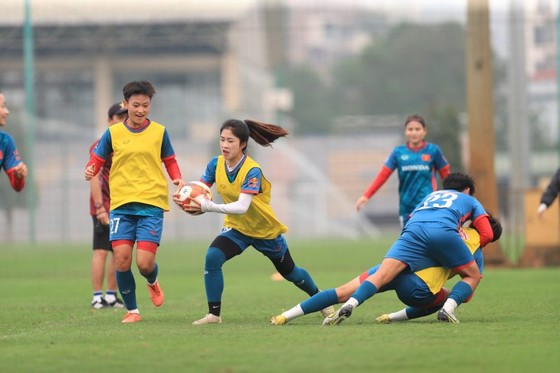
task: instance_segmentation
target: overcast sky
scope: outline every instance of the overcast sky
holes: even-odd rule
[[[180,12],[192,12],[204,17],[224,14],[230,12],[241,11],[256,3],[286,3],[294,6],[303,5],[327,6],[331,4],[338,4],[350,7],[365,7],[382,10],[391,13],[394,18],[420,15],[422,19],[429,21],[439,21],[447,19],[465,20],[467,0],[202,0],[73,0],[28,0],[32,6],[33,17],[39,19],[53,15],[70,18],[81,17],[96,19],[100,17],[111,17],[124,18],[142,14],[151,15],[159,14],[163,16]],[[16,22],[22,19],[24,0],[0,0],[2,4],[1,8],[0,21]],[[498,12],[506,10],[511,0],[489,0],[491,9]],[[536,1],[534,0],[517,0],[521,1]]]
[[[179,14],[183,19],[190,14],[194,18],[203,18],[216,19],[234,17],[257,3],[282,3],[294,6],[306,6],[313,5],[319,8],[335,4],[347,7],[365,7],[386,12],[391,19],[398,20],[411,18],[415,21],[438,22],[449,20],[465,22],[466,18],[468,0],[201,0],[60,0],[28,0],[32,6],[32,19],[40,24],[46,20],[50,22],[63,21],[67,23],[108,22],[119,22],[126,19],[141,20],[165,19],[176,18]],[[535,0],[488,0],[491,20],[491,31],[495,47],[501,48],[502,53],[506,51],[508,10],[512,2],[519,4]],[[0,0],[0,23],[11,24],[19,24],[23,22],[23,5],[26,0]],[[544,0],[552,3],[558,0]]]

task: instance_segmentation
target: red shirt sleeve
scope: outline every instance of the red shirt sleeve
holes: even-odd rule
[[[180,179],[182,178],[181,172],[177,163],[175,155],[174,155],[167,157],[162,159],[162,160],[171,179],[171,180]]]
[[[447,165],[442,168],[438,170],[440,176],[442,180],[449,175],[450,171],[450,165]]]
[[[9,181],[12,187],[15,191],[19,192],[24,189],[25,183],[25,178],[17,178],[16,179],[15,174],[13,167],[12,169],[6,171],[7,175],[8,175]]]
[[[487,215],[480,215],[473,223],[474,228],[479,232],[480,238],[480,244],[482,248],[492,241],[493,237],[493,232]]]
[[[100,171],[105,162],[105,160],[94,153],[92,152],[90,156],[90,159],[86,166],[86,168],[91,167],[89,166],[94,165],[94,177]]]
[[[386,166],[383,166],[376,177],[372,183],[366,190],[363,195],[368,198],[368,199],[372,197],[375,192],[387,181],[391,174],[392,174],[393,170],[392,170]]]

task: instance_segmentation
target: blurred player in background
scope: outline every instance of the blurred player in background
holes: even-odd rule
[[[11,187],[18,192],[24,189],[25,183],[25,178],[28,173],[27,167],[21,159],[14,140],[10,134],[0,131],[0,170],[3,168],[7,173]],[[0,127],[6,126],[9,113],[6,103],[4,94],[0,90]]]
[[[111,191],[110,198],[110,239],[116,262],[116,277],[119,290],[128,311],[123,318],[122,323],[133,323],[141,320],[136,298],[136,284],[131,268],[134,244],[136,241],[136,264],[141,275],[146,278],[146,282],[153,304],[157,307],[161,306],[164,300],[164,294],[158,281],[158,266],[155,259],[163,228],[163,212],[169,210],[167,181],[161,164],[164,163],[172,182],[180,188],[185,185],[167,131],[163,125],[148,119],[155,90],[151,83],[145,80],[129,82],[123,88],[123,94],[129,117],[122,123],[118,123],[109,127],[102,136],[97,146],[92,153],[85,171],[85,178],[89,181],[98,173],[106,161],[112,156],[112,163],[109,181]]]
[[[100,172],[90,180],[90,213],[92,217],[93,225],[93,251],[91,269],[91,277],[93,293],[93,298],[90,306],[94,309],[98,309],[110,307],[117,308],[124,308],[122,301],[117,296],[117,288],[115,268],[115,262],[113,252],[109,238],[109,220],[110,202],[109,175],[112,160],[110,155]],[[127,110],[122,103],[115,103],[109,108],[107,121],[109,126],[124,121],[127,117]],[[105,274],[105,270],[106,262],[107,266],[106,278],[107,280],[107,290],[103,298],[103,285]],[[90,148],[90,156],[93,151],[100,139],[97,139]],[[109,256],[109,262],[107,263],[107,256]]]
[[[399,189],[399,217],[402,229],[407,222],[412,211],[425,196],[437,189],[436,176],[434,172],[438,171],[442,180],[449,174],[450,167],[439,146],[425,141],[427,130],[424,119],[419,115],[412,115],[406,118],[404,129],[407,142],[394,148],[374,180],[361,197],[355,202],[355,207],[358,212],[388,179],[395,169],[398,169]]]
[[[443,189],[427,195],[414,211],[399,237],[389,250],[377,271],[367,277],[359,287],[337,312],[325,319],[325,324],[331,325],[337,324],[351,316],[353,309],[373,296],[403,271],[416,272],[421,269],[437,266],[454,269],[462,278],[454,285],[449,296],[438,313],[438,320],[450,322],[459,322],[454,314],[455,309],[472,295],[481,279],[481,273],[470,251],[457,231],[467,220],[471,220],[473,226],[480,235],[480,246],[483,247],[493,239],[493,233],[487,214],[479,201],[472,196],[475,191],[474,181],[467,175],[459,173],[451,173],[443,181]]]
[[[560,167],[550,181],[547,187],[543,193],[541,197],[540,204],[537,210],[537,216],[542,216],[544,212],[554,201],[560,191]]]
[[[410,307],[396,312],[379,316],[376,320],[381,323],[389,323],[395,321],[402,321],[425,316],[435,313],[442,307],[450,292],[443,286],[448,279],[456,275],[451,269],[447,269],[440,266],[423,268],[415,272],[402,272],[393,280],[378,290],[381,292],[394,290],[401,301]],[[272,317],[271,324],[276,325],[283,325],[296,318],[317,311],[326,307],[347,301],[365,279],[370,275],[376,272],[380,265],[377,265],[345,284],[334,289],[324,290],[301,303],[277,316]],[[482,249],[480,242],[480,236],[476,230],[470,228],[460,228],[459,232],[482,273],[484,265]],[[490,215],[489,218],[493,233],[493,241],[498,240],[502,232],[502,227],[499,221]]]
[[[271,184],[265,177],[260,165],[246,154],[249,137],[262,146],[270,146],[275,140],[288,134],[282,127],[253,120],[245,120],[229,119],[223,123],[220,129],[220,141],[221,155],[211,159],[200,180],[210,187],[214,184],[223,200],[224,204],[217,204],[200,196],[195,199],[199,205],[194,207],[183,207],[186,211],[197,212],[215,212],[225,214],[224,225],[221,234],[216,237],[209,247],[206,255],[204,277],[209,313],[201,319],[193,322],[194,325],[221,323],[221,310],[224,281],[222,267],[225,262],[243,253],[250,245],[268,258],[282,276],[310,296],[320,291],[308,272],[294,263],[284,236],[288,229],[276,217],[271,207]],[[335,308],[329,307],[322,311],[325,316],[333,312]],[[174,194],[174,201],[179,202],[178,192]]]

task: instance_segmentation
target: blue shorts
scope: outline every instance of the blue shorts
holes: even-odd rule
[[[258,251],[267,257],[273,259],[282,257],[288,249],[287,243],[283,235],[280,235],[273,239],[256,239],[243,234],[238,231],[231,228],[223,228],[219,236],[226,237],[235,243],[241,250],[243,252],[247,247],[252,246]]]
[[[436,266],[441,266],[447,268],[454,268],[463,266],[473,261],[473,256],[456,229],[451,228],[438,222],[408,222],[401,235],[391,247],[385,257],[399,260],[405,263],[409,266],[411,272],[416,272],[423,269]]]
[[[115,211],[110,211],[110,241],[121,240],[131,240],[132,242],[141,241],[147,241],[159,244],[160,242],[163,229],[163,210],[159,216],[146,216],[122,214]]]
[[[381,288],[378,292],[382,292],[394,290],[397,294],[398,298],[405,304],[412,307],[419,307],[424,308],[432,305],[437,298],[437,294],[433,294],[423,280],[414,273],[410,272],[403,272],[389,283]],[[367,271],[368,276],[376,272],[380,265],[377,265]]]

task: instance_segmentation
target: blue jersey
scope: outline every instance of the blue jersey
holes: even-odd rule
[[[473,255],[460,236],[458,232],[459,227],[467,220],[475,221],[478,217],[487,215],[480,202],[473,197],[453,190],[440,190],[427,195],[413,212],[401,235],[388,251],[385,258],[392,258],[406,263],[413,272],[426,268],[437,266],[448,268],[456,268],[467,264],[473,261]]]
[[[488,215],[479,201],[470,195],[453,190],[438,190],[424,197],[424,198],[413,211],[410,218],[409,223],[416,222],[438,222],[451,228],[458,229],[462,224],[468,220],[475,221],[478,217]]]
[[[424,146],[418,149],[411,149],[406,144],[395,147],[389,156],[384,165],[391,170],[397,169],[399,182],[399,215],[406,216],[411,213],[421,200],[428,194],[437,189],[436,178],[436,172],[448,165],[448,163],[439,147],[432,143],[426,142]]]
[[[0,132],[0,171],[2,168],[6,171],[17,166],[22,161],[17,150],[15,142],[13,138],[10,134],[4,132]]]

